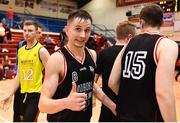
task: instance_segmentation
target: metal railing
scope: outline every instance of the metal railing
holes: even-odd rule
[[[111,37],[115,38],[115,30],[113,29],[109,29],[104,25],[97,24],[93,24],[93,32],[95,32],[99,34],[102,34],[107,37]]]
[[[101,34],[105,36],[110,42],[114,44],[115,42],[115,30],[113,29],[109,29],[104,25],[97,24],[93,24],[93,26],[92,30],[95,34],[96,33],[100,35]]]

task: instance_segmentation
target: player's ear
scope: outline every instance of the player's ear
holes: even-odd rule
[[[143,31],[145,25],[145,21],[142,19],[139,20],[140,24],[140,29]]]

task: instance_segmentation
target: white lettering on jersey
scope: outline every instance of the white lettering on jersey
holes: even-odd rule
[[[146,64],[144,63],[144,59],[146,59],[147,53],[147,51],[140,51],[132,52],[134,51],[130,51],[126,54],[125,59],[125,65],[123,69],[123,77],[128,78],[132,77],[134,79],[138,80],[142,78],[144,76],[145,72]]]

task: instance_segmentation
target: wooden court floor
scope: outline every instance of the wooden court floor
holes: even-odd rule
[[[174,83],[174,90],[176,99],[176,103],[177,119],[179,123],[180,121],[180,81],[179,83],[175,82]],[[13,111],[12,102],[11,104],[10,109],[6,111],[0,110],[0,122],[12,122]],[[93,109],[93,115],[91,119],[91,122],[97,122],[99,117],[101,103],[96,99],[96,105]],[[46,119],[46,114],[44,113],[40,113],[39,117],[38,118],[38,122],[47,122]]]

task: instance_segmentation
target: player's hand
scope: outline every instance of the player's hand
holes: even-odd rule
[[[116,108],[116,104],[114,104],[111,108],[112,113],[116,116],[117,116]]]
[[[68,97],[68,109],[70,109],[74,111],[80,111],[84,109],[86,105],[86,101],[87,95],[84,93],[78,93],[77,91],[77,87],[75,82],[72,82],[72,88],[70,93]]]
[[[12,96],[10,96],[0,101],[0,109],[2,109],[6,111],[9,109],[12,99]]]

